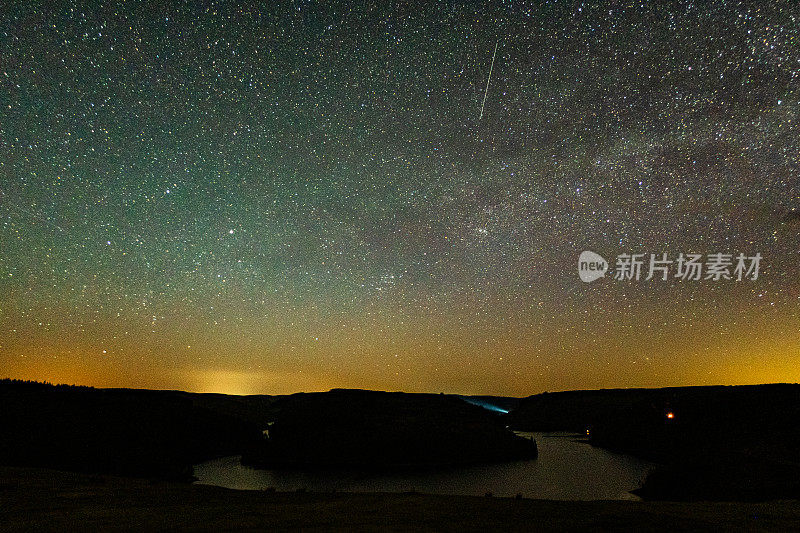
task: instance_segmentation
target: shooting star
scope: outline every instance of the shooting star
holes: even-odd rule
[[[496,55],[499,43],[499,39],[497,40],[494,51],[487,80],[484,97],[481,109],[479,120],[481,121],[484,110],[486,99],[488,95],[488,90],[490,82]]]

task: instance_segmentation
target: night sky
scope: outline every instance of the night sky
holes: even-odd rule
[[[283,393],[349,387],[413,391],[521,395],[576,388],[723,384],[797,381],[800,356],[800,3],[718,1],[709,2],[369,3],[264,2],[238,6],[231,2],[139,3],[11,2],[0,20],[0,376],[92,385],[170,388],[235,393]],[[582,250],[594,250],[613,264],[618,254],[716,254],[762,255],[758,279],[648,279],[580,281],[576,263]]]

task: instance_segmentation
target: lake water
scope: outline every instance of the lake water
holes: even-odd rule
[[[534,436],[538,445],[539,455],[536,460],[516,461],[496,464],[428,470],[381,473],[350,470],[327,470],[308,472],[285,470],[266,470],[254,469],[241,465],[238,456],[218,459],[195,465],[194,474],[198,479],[197,483],[215,485],[229,488],[255,490],[273,488],[279,491],[293,491],[301,488],[319,492],[399,492],[412,491],[441,494],[480,495],[490,492],[497,496],[513,496],[520,493],[527,498],[570,500],[618,499],[637,500],[629,491],[638,488],[653,464],[630,456],[614,453],[576,441],[577,435],[561,433],[518,433],[525,436]]]

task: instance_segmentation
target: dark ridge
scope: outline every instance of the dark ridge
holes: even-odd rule
[[[127,389],[103,389],[12,380],[0,380],[0,462],[5,465],[36,466],[97,473],[179,479],[191,479],[193,463],[224,455],[239,453],[261,437],[259,428],[249,420],[259,408],[251,406],[242,407],[238,398],[198,395],[175,391],[158,391]]]
[[[455,396],[436,394],[412,394],[336,389],[326,393],[302,393],[286,397],[200,394],[166,390],[107,389],[4,379],[0,381],[0,426],[0,465],[37,466],[95,473],[191,480],[192,464],[220,456],[242,454],[251,464],[312,467],[333,465],[390,466],[433,466],[536,457],[536,444],[507,430],[498,414],[470,404]]]
[[[310,468],[339,466],[380,467],[436,466],[499,461],[536,457],[536,447],[533,441],[517,436],[506,428],[502,419],[483,408],[469,404],[458,397],[440,394],[416,394],[336,389],[326,393],[296,394],[282,398],[276,403],[277,415],[269,427],[268,436],[260,447],[245,455],[243,461],[251,465],[267,467],[297,467]]]

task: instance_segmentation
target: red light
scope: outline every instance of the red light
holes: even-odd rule
[[[675,416],[673,412],[668,412],[666,415],[667,419],[674,419]]]

